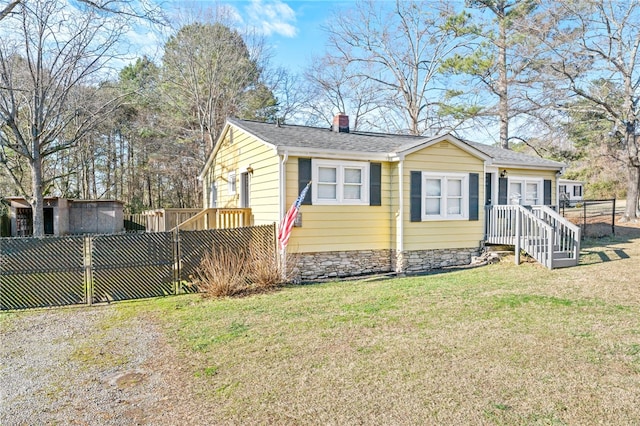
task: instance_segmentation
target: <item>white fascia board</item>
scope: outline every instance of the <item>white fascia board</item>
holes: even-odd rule
[[[495,167],[499,169],[500,168],[522,169],[529,170],[555,171],[557,172],[559,171],[561,172],[565,170],[565,166],[543,166],[541,165],[537,166],[533,166],[525,164],[501,163],[491,163],[490,165]]]
[[[220,146],[223,139],[230,130],[230,123],[227,121],[224,126],[222,131],[217,139],[213,149],[210,153],[209,156],[198,177],[198,181],[203,181],[204,177],[214,160],[215,156],[216,156]]]
[[[208,169],[209,169],[219,150],[221,145],[221,142],[229,131],[233,131],[235,129],[250,135],[256,139],[256,140],[270,148],[275,152],[277,152],[277,147],[270,143],[265,141],[252,133],[234,123],[227,121],[220,135],[216,141],[216,144],[213,150],[210,154],[199,176],[198,175],[198,180],[202,181]]]
[[[377,153],[353,151],[345,151],[327,150],[312,148],[291,147],[285,146],[277,146],[277,152],[280,156],[287,152],[289,156],[302,157],[306,157],[323,158],[343,160],[368,161],[382,161],[386,162],[393,161],[389,153]]]

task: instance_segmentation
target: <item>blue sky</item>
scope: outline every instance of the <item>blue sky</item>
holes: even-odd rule
[[[353,5],[354,1],[306,0],[294,0],[290,1],[276,0],[240,0],[218,1],[201,0],[191,3],[187,3],[176,0],[171,4],[186,8],[214,8],[222,6],[229,9],[239,29],[252,28],[259,34],[265,37],[271,52],[274,56],[272,60],[273,64],[284,66],[295,72],[301,72],[309,64],[313,57],[322,55],[325,51],[326,34],[321,28],[331,16],[332,11]]]

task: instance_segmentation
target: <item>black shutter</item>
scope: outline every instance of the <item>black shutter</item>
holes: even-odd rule
[[[370,178],[369,182],[370,186],[369,190],[370,200],[370,206],[381,206],[381,163],[370,163]]]
[[[508,193],[508,179],[506,178],[499,178],[498,199],[498,204],[500,205],[504,205],[508,204],[508,199],[507,201]]]
[[[479,220],[479,173],[469,173],[469,221],[475,221]]]
[[[543,191],[544,197],[544,205],[551,205],[552,203],[552,193],[551,189],[552,185],[552,181],[550,180],[544,180],[544,193]]]
[[[312,173],[311,166],[311,158],[299,158],[298,161],[298,193],[301,193],[305,187],[311,180]],[[312,188],[310,187],[302,203],[304,205],[311,205],[312,195]]]
[[[417,222],[421,221],[422,215],[421,199],[422,195],[421,187],[422,177],[422,173],[418,171],[410,171],[410,222]]]
[[[493,203],[492,197],[493,195],[492,183],[493,181],[493,173],[486,173],[485,176],[485,205],[492,205]]]

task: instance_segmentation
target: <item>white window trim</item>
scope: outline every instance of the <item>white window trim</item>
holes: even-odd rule
[[[218,188],[217,183],[214,179],[210,187],[209,198],[209,208],[216,208],[217,206],[217,202]]]
[[[237,192],[237,186],[236,171],[231,171],[228,173],[227,180],[227,189],[228,195],[235,195]]]
[[[239,193],[240,208],[249,208],[251,203],[251,199],[250,195],[251,191],[251,174],[248,172],[241,172],[239,182],[235,183],[240,184]],[[245,187],[243,184],[243,179],[246,179],[246,194],[245,191]]]
[[[511,185],[512,182],[517,182],[521,183],[524,191],[526,191],[526,185],[533,183],[537,184],[538,188],[537,192],[538,196],[537,203],[532,205],[542,205],[544,202],[544,179],[537,178],[514,176],[513,177],[509,176],[507,184],[507,200],[509,204],[513,204],[512,202]],[[523,206],[523,195],[527,194],[520,194],[519,204]]]
[[[369,163],[365,162],[312,159],[312,204],[317,205],[369,205],[370,198],[369,191]],[[332,200],[318,198],[318,190],[317,186],[318,180],[318,171],[320,167],[329,167],[336,168],[336,178],[337,182],[336,195],[336,199]],[[361,197],[359,200],[349,199],[344,199],[343,195],[344,181],[344,168],[358,168],[362,170],[362,186]]]
[[[469,191],[468,174],[462,173],[452,173],[422,172],[421,193],[421,203],[422,209],[421,213],[422,221],[461,220],[468,220],[469,216]],[[426,193],[427,189],[426,180],[435,178],[441,179],[441,201],[440,210],[441,214],[437,215],[426,215]],[[462,197],[461,214],[449,215],[446,212],[447,189],[446,180],[451,179],[461,180],[462,190]]]

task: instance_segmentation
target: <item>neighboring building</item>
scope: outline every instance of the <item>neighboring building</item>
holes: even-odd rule
[[[485,240],[485,205],[501,204],[546,205],[557,207],[557,178],[565,166],[560,163],[457,138],[449,134],[433,138],[349,131],[347,115],[337,115],[332,130],[294,125],[280,125],[234,119],[228,120],[200,176],[205,194],[205,208],[251,207],[252,223],[258,225],[278,222],[306,184],[312,182],[289,243],[288,252],[295,252],[302,279],[381,272],[416,272],[447,266],[467,264],[480,252]]]
[[[114,200],[87,200],[69,199],[57,197],[44,197],[44,229],[45,235],[54,235],[58,236],[72,234],[110,234],[124,231],[123,212],[123,202]],[[11,236],[31,236],[33,232],[32,209],[28,202],[22,197],[6,197],[10,204]]]
[[[560,202],[561,206],[566,207],[573,207],[577,204],[583,201],[584,191],[583,192],[584,182],[575,180],[559,179],[559,190]]]

